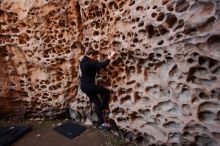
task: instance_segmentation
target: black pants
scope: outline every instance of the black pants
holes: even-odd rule
[[[107,89],[103,87],[95,85],[94,83],[81,83],[81,90],[91,99],[89,100],[95,104],[95,111],[97,115],[99,121],[99,125],[100,124],[104,123],[104,119],[102,114],[102,110],[108,108],[108,104],[110,96],[110,91]],[[100,97],[99,99],[98,95],[99,93]]]

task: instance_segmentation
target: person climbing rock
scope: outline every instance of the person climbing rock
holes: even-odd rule
[[[106,88],[95,84],[95,77],[97,72],[102,68],[104,68],[109,65],[111,59],[115,56],[115,52],[113,50],[111,53],[105,61],[98,61],[97,59],[98,55],[98,51],[97,51],[93,49],[89,49],[83,57],[81,61],[80,62],[80,68],[81,72],[80,81],[80,87],[83,92],[89,97],[90,101],[94,103],[95,105],[95,111],[97,115],[99,121],[99,125],[98,127],[103,129],[104,128],[110,128],[110,125],[106,122],[104,121],[103,112],[108,112],[109,109],[108,104],[110,96],[110,91]],[[100,95],[100,99],[99,97],[98,95]]]

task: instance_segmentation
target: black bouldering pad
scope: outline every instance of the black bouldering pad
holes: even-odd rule
[[[31,130],[31,126],[27,125],[22,126],[24,125],[20,126],[8,126],[0,127],[0,146],[9,146],[20,138],[24,135]]]
[[[66,122],[68,123],[65,123],[61,125],[54,128],[54,130],[66,137],[70,139],[71,139],[79,135],[87,129],[83,126],[76,123],[70,122]]]

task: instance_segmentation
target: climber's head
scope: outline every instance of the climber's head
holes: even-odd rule
[[[94,60],[96,60],[98,56],[98,51],[91,48],[89,48],[86,53],[86,55],[90,58]]]

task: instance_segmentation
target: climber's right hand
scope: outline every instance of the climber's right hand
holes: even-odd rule
[[[108,57],[109,61],[110,60],[114,57],[116,52],[114,51],[112,51],[110,55]]]

